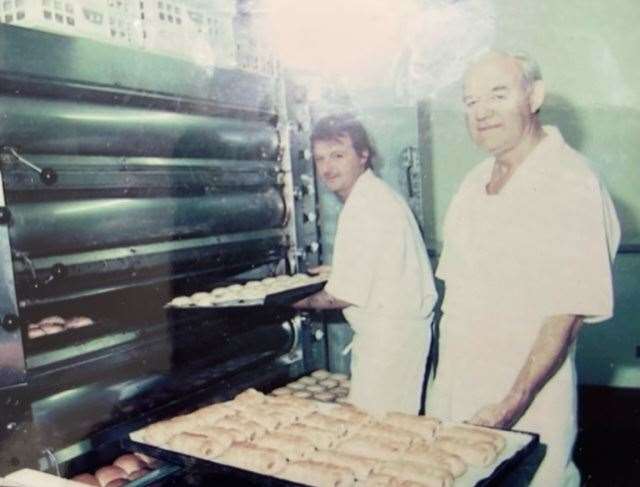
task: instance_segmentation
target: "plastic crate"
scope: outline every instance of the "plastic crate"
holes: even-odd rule
[[[135,17],[130,17],[124,5],[125,0],[0,0],[0,22],[40,30],[58,33],[70,36],[85,37],[97,40],[126,45],[140,44],[136,41],[134,25]]]
[[[139,0],[143,45],[145,49],[183,58],[203,64],[226,66],[235,66],[235,47],[233,35],[233,17],[235,10],[230,8],[229,2],[224,4],[225,10],[214,10],[217,2],[192,2],[181,0]]]

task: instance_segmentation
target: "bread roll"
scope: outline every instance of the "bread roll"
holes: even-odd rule
[[[379,422],[371,422],[373,423],[364,424],[358,430],[358,434],[376,437],[402,443],[407,447],[413,444],[422,442],[422,438],[414,432],[396,427],[391,425]]]
[[[185,432],[205,436],[214,440],[228,447],[235,441],[244,441],[243,434],[235,430],[231,430],[217,426],[205,426],[186,430]]]
[[[382,439],[379,437],[374,437],[357,434],[341,442],[336,448],[337,451],[353,455],[386,461],[386,460],[400,458],[400,455],[407,449],[404,443],[395,441]]]
[[[365,424],[373,421],[373,418],[369,414],[362,410],[353,406],[347,406],[342,405],[329,409],[325,414],[332,417],[346,421],[358,424]]]
[[[299,423],[295,423],[282,430],[283,433],[291,433],[306,438],[318,449],[328,449],[333,447],[337,441],[337,435],[334,433],[329,431]]]
[[[321,450],[316,452],[315,452],[311,459],[314,461],[330,464],[349,469],[353,472],[357,480],[361,481],[367,478],[371,473],[376,463],[375,460],[339,452],[327,450]]]
[[[401,487],[402,482],[394,477],[393,476],[377,474],[372,474],[366,479],[361,482],[358,482],[358,487]]]
[[[224,451],[228,449],[231,443],[231,439],[218,437],[214,438],[192,433],[183,432],[176,435],[169,439],[167,443],[168,448],[174,451],[196,457],[207,459],[213,459],[221,455]]]
[[[329,377],[329,378],[338,382],[345,381],[343,380],[348,380],[349,376],[347,374],[341,373],[331,373]]]
[[[382,421],[387,424],[414,432],[422,437],[425,441],[429,442],[432,441],[440,425],[440,421],[430,417],[409,415],[402,413],[391,412],[385,415]]]
[[[244,442],[242,443],[235,443],[222,455],[216,460],[217,462],[267,475],[275,475],[282,471],[286,464],[286,460],[284,456],[276,450],[261,448],[251,443]]]
[[[65,330],[65,326],[61,324],[53,323],[46,323],[42,324],[41,322],[40,327],[44,332],[47,335],[51,335],[59,333],[64,331]]]
[[[469,440],[469,442],[487,442],[493,444],[497,454],[501,453],[504,449],[506,445],[506,440],[499,432],[478,427],[463,425],[453,425],[442,428],[440,434],[447,436],[458,437]]]
[[[465,462],[461,458],[457,456],[430,445],[419,444],[411,446],[408,450],[403,453],[402,459],[404,460],[431,465],[444,467],[451,472],[454,477],[457,478],[463,475],[467,469]]]
[[[319,369],[311,373],[311,376],[319,380],[323,380],[329,378],[331,374],[327,371],[323,369]]]
[[[132,454],[124,454],[114,460],[113,465],[118,467],[124,470],[128,476],[133,472],[140,470],[142,468],[146,467],[146,465],[141,459],[136,456]]]
[[[326,379],[319,381],[319,385],[324,387],[327,389],[331,389],[337,387],[339,383],[335,380],[328,378],[330,379]]]
[[[128,479],[131,481],[136,480],[146,475],[152,471],[146,468],[142,468],[138,470],[129,474]]]
[[[434,466],[406,461],[393,461],[391,462],[386,462],[376,465],[374,471],[380,474],[392,476],[405,481],[417,482],[427,487],[449,487],[453,486],[454,478],[448,470]]]
[[[55,315],[53,316],[49,316],[42,319],[37,323],[39,326],[46,325],[60,325],[64,326],[66,322],[66,320],[60,316]]]
[[[138,452],[134,452],[134,455],[144,462],[147,466],[148,468],[153,469],[154,469],[161,465],[161,462],[158,460],[142,453]]]
[[[267,433],[267,429],[254,421],[247,420],[239,416],[237,417],[230,417],[224,418],[217,422],[215,426],[230,430],[235,430],[234,435],[238,434],[239,431],[244,437],[244,441],[250,441]]]
[[[194,306],[194,304],[189,297],[183,296],[179,296],[171,300],[170,305],[176,307],[189,307]]]
[[[91,474],[85,473],[74,476],[71,480],[77,482],[93,486],[100,486],[100,484],[95,476]]]
[[[302,418],[318,410],[318,405],[312,401],[304,398],[295,397],[295,394],[283,396],[273,397],[267,398],[267,404],[269,404],[279,408],[294,408]]]
[[[237,395],[234,399],[235,402],[244,402],[254,404],[261,404],[265,403],[266,399],[265,395],[261,392],[260,392],[253,388],[249,388]]]
[[[326,391],[325,387],[318,385],[307,385],[305,389],[307,391],[313,394],[325,392]]]
[[[303,424],[334,432],[339,436],[344,436],[355,429],[356,425],[340,419],[335,418],[316,412],[304,418],[301,422]]]
[[[334,393],[338,398],[343,398],[347,397],[349,393],[349,389],[347,388],[341,387],[337,387],[330,392]]]
[[[273,432],[251,442],[262,448],[273,449],[278,451],[283,454],[288,461],[292,461],[303,460],[309,457],[315,450],[313,443],[308,439],[302,436],[290,433],[277,432]]]
[[[306,376],[298,379],[296,382],[301,384],[308,385],[316,385],[319,381],[315,378],[310,376]]]
[[[43,329],[38,326],[33,327],[32,328],[30,324],[28,331],[28,338],[30,339],[34,339],[39,338],[46,335],[46,333]]]
[[[234,284],[229,286],[225,289],[229,292],[237,292],[242,290],[243,288],[243,286],[239,284]]]
[[[125,471],[119,467],[109,465],[103,467],[99,469],[95,472],[95,476],[101,486],[104,487],[112,481],[119,479],[123,479],[127,477],[127,475]]]
[[[121,487],[125,486],[129,483],[128,479],[119,478],[113,480],[105,485],[105,487]]]
[[[276,282],[276,278],[272,277],[267,277],[263,279],[262,280],[262,284],[267,286],[270,285],[271,285]]]
[[[193,423],[186,421],[184,416],[180,416],[175,418],[154,423],[148,426],[142,430],[142,435],[145,441],[146,442],[157,446],[161,446],[167,442],[172,437],[184,431]]]
[[[335,401],[336,397],[335,394],[333,394],[329,392],[321,392],[313,395],[313,398],[319,401],[324,402],[331,402]]]
[[[335,402],[342,405],[351,405],[350,401],[348,396],[346,397],[338,397]]]
[[[188,415],[189,420],[193,420],[194,423],[205,425],[212,425],[224,418],[232,416],[237,414],[237,411],[233,409],[226,403],[219,403],[201,408]]]
[[[290,389],[285,387],[279,387],[281,388],[274,389],[270,394],[275,397],[291,395],[294,392]]]
[[[304,399],[308,399],[312,397],[312,393],[307,391],[296,391],[291,395],[294,396],[296,398]]]
[[[272,410],[252,408],[240,413],[240,417],[248,421],[254,422],[260,425],[268,431],[273,431],[284,425],[290,424],[294,420],[288,421],[290,420]]]
[[[316,487],[343,487],[352,486],[355,482],[355,478],[353,472],[348,469],[340,467],[322,463],[310,461],[291,462],[286,468],[277,476],[286,480]]]
[[[77,317],[73,317],[66,321],[66,328],[76,329],[94,325],[94,321],[90,318],[85,316],[79,316]]]
[[[192,302],[199,306],[210,306],[213,302],[213,298],[209,293],[203,292],[197,292],[190,296]]]
[[[471,443],[459,437],[455,437],[439,435],[434,442],[434,446],[447,452],[458,456],[463,459],[466,463],[471,465],[485,467],[493,463],[497,457],[494,445],[487,442],[485,443],[481,442]]]
[[[292,382],[294,383],[287,384],[287,386],[286,387],[294,391],[300,391],[305,390],[307,386],[298,382]]]

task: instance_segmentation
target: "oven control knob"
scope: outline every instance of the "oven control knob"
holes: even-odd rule
[[[57,263],[52,267],[51,272],[53,277],[57,279],[64,278],[67,274],[67,269],[63,264],[59,263]]]
[[[5,225],[9,224],[11,221],[11,212],[8,207],[4,206],[0,208],[0,224]]]
[[[41,172],[40,173],[40,178],[42,182],[46,185],[52,185],[56,183],[58,178],[56,171],[51,168],[43,168]]]
[[[6,315],[5,315],[2,321],[2,327],[7,331],[11,332],[16,330],[19,326],[19,317],[13,314],[8,314]]]
[[[323,330],[319,329],[318,329],[314,331],[313,336],[316,341],[320,341],[324,338],[324,334]]]

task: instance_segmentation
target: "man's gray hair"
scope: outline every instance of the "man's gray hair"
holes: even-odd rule
[[[492,50],[480,52],[472,58],[468,66],[467,70],[488,56],[493,54],[508,57],[517,60],[522,67],[523,81],[526,88],[530,87],[537,81],[542,81],[542,75],[540,67],[537,61],[529,54],[523,51],[511,51],[500,49],[490,49]]]

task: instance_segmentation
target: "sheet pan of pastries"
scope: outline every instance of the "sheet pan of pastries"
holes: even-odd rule
[[[237,474],[252,474],[257,486],[262,479],[273,485],[273,479],[282,481],[282,485],[299,484],[313,486],[467,487],[479,485],[537,444],[537,436],[533,434],[489,429],[463,424],[449,424],[430,416],[417,416],[391,412],[381,417],[374,417],[350,405],[331,403],[297,397],[293,393],[267,395],[250,388],[230,401],[214,404],[185,415],[157,422],[130,434],[132,448],[151,447],[177,457],[166,460],[179,460],[181,456],[231,469]],[[328,380],[324,370],[315,379]]]

